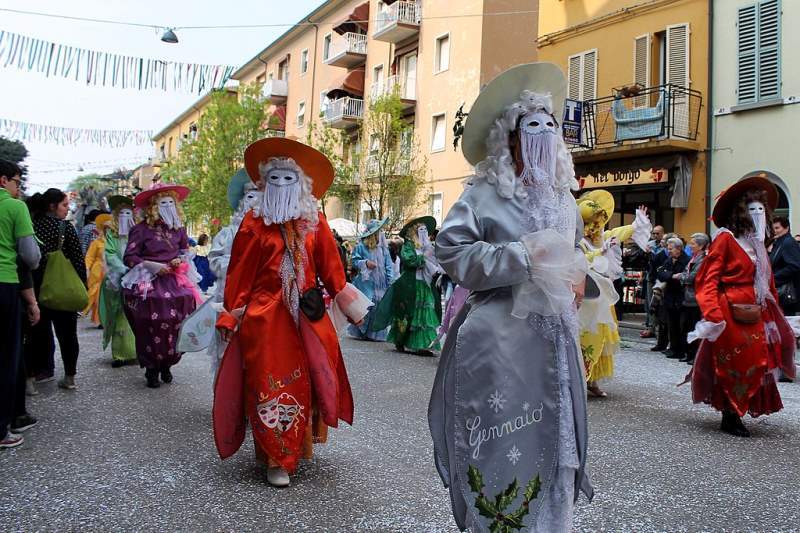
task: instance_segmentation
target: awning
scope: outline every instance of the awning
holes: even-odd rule
[[[267,119],[266,129],[272,130],[285,131],[286,121],[286,115],[287,109],[285,105],[280,106],[274,106],[274,108]]]
[[[365,32],[368,30],[369,12],[369,2],[365,2],[359,5],[343,20],[334,26],[332,30],[341,35],[349,32],[356,33]]]
[[[398,0],[384,0],[383,3],[385,5],[389,5],[393,4],[393,3]]]
[[[365,69],[357,69],[350,72],[329,87],[327,95],[329,99],[333,100],[347,96],[363,97],[365,80]]]

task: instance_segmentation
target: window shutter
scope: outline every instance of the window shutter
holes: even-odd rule
[[[757,36],[756,27],[758,6],[755,4],[738,9],[738,71],[737,75],[738,103],[742,104],[756,101],[757,73]]]
[[[649,87],[650,81],[650,34],[634,38],[634,62],[633,83],[645,88]],[[634,103],[636,107],[643,107],[647,106],[647,96],[641,96],[634,99]]]
[[[569,58],[568,73],[568,98],[574,100],[581,100],[581,75],[582,55],[577,55]]]
[[[584,53],[583,58],[583,65],[582,100],[586,101],[596,99],[596,75],[597,53],[595,50]]]
[[[688,24],[668,26],[666,43],[667,51],[667,83],[674,84],[683,87],[688,88],[690,83],[689,74],[689,28]]]
[[[774,99],[780,97],[780,6],[778,0],[768,0],[758,4],[758,100]]]

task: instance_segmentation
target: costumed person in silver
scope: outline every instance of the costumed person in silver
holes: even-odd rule
[[[230,259],[234,238],[246,214],[260,204],[262,195],[245,170],[240,168],[231,178],[228,186],[227,197],[230,205],[234,212],[228,225],[224,227],[214,236],[208,256],[211,272],[217,277],[211,297],[190,316],[184,321],[178,346],[183,350],[192,352],[206,350],[210,358],[212,375],[215,375],[227,345],[216,330],[215,325],[223,305],[226,275]]]
[[[586,286],[587,263],[579,245],[584,231],[571,190],[577,189],[573,164],[554,117],[561,116],[566,86],[563,73],[554,64],[538,63],[516,66],[497,77],[480,93],[465,123],[462,148],[466,159],[476,167],[476,175],[446,216],[436,241],[436,258],[452,280],[472,293],[450,327],[436,376],[429,408],[429,424],[433,439],[436,465],[445,486],[449,487],[453,514],[458,528],[479,531],[521,530],[552,533],[571,530],[574,503],[582,490],[590,499],[594,494],[585,471],[587,440],[586,387],[578,335],[577,309]]]
[[[374,304],[362,325],[358,326],[351,324],[348,328],[348,334],[352,337],[362,340],[385,341],[388,334],[388,327],[378,331],[371,331],[375,308],[380,302],[394,279],[394,268],[383,228],[388,221],[388,217],[382,220],[371,220],[367,223],[365,231],[359,236],[360,241],[353,251],[350,262],[355,272],[352,284],[371,300]]]

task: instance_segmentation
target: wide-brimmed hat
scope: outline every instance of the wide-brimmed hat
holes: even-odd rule
[[[134,206],[134,202],[132,198],[126,196],[118,195],[113,195],[108,198],[107,201],[109,208],[113,211],[123,206],[127,206],[132,209]]]
[[[227,197],[229,204],[234,211],[238,208],[239,204],[244,196],[245,192],[245,187],[252,182],[247,172],[244,168],[240,168],[230,179],[227,190]]]
[[[712,219],[715,225],[719,227],[725,226],[728,222],[729,216],[742,195],[748,191],[754,189],[766,192],[768,206],[773,210],[777,207],[779,197],[777,187],[767,178],[765,174],[760,174],[755,176],[744,178],[725,189],[717,196],[712,215]]]
[[[518,65],[507,70],[496,77],[483,88],[469,111],[462,136],[462,151],[469,164],[475,165],[486,158],[489,132],[495,121],[505,113],[507,107],[519,101],[523,92],[527,90],[541,94],[551,94],[554,117],[560,122],[563,117],[563,110],[566,93],[566,79],[561,69],[553,63],[540,62]]]
[[[312,147],[290,139],[273,137],[259,140],[249,145],[244,151],[245,168],[251,180],[256,183],[260,181],[259,165],[275,157],[290,158],[294,160],[312,180],[312,193],[318,199],[322,197],[333,182],[334,176],[334,168],[326,156]]]
[[[150,188],[137,194],[134,199],[135,206],[141,209],[146,208],[151,198],[161,193],[172,192],[176,194],[178,201],[182,201],[191,193],[189,188],[181,185],[170,183],[163,183],[159,182],[153,184]]]
[[[360,239],[364,239],[374,234],[384,227],[388,221],[390,217],[387,217],[382,220],[373,219],[367,222],[365,230],[357,237]]]
[[[112,215],[107,213],[102,213],[95,218],[95,224],[98,230],[105,232],[105,225],[110,225],[113,219]]]
[[[588,222],[594,219],[598,212],[602,213],[605,217],[606,222],[610,219],[614,212],[615,206],[614,196],[606,190],[599,189],[587,192],[580,196],[577,201],[578,207],[584,222]]]
[[[424,224],[427,229],[429,234],[433,232],[437,225],[436,219],[431,216],[423,216],[421,217],[415,218],[406,223],[400,231],[399,235],[405,239],[407,231],[414,227],[415,225],[420,224]]]

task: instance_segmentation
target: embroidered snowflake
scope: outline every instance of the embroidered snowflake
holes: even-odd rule
[[[526,402],[522,404],[522,409],[527,412],[530,408],[530,404],[528,402]]]
[[[520,459],[522,455],[518,448],[517,448],[515,444],[511,449],[507,455],[507,457],[512,464],[515,466]]]
[[[155,337],[153,340],[156,344],[160,344],[161,342],[161,338],[159,337]]]
[[[160,327],[161,327],[162,330],[167,330],[169,328],[169,324],[165,323],[162,323]]]
[[[170,312],[170,316],[172,317],[176,317],[177,315],[177,313],[175,309],[171,309]]]
[[[497,413],[503,409],[504,404],[507,400],[503,397],[502,393],[497,390],[492,394],[491,394],[488,400],[487,400],[491,408]]]
[[[148,347],[147,345],[146,350],[148,353],[152,353],[152,349],[149,345]]]
[[[167,291],[167,292],[164,293],[164,297],[167,298],[171,298],[171,293]]]
[[[151,319],[154,320],[158,319],[158,314],[155,312],[154,311],[151,315]]]

